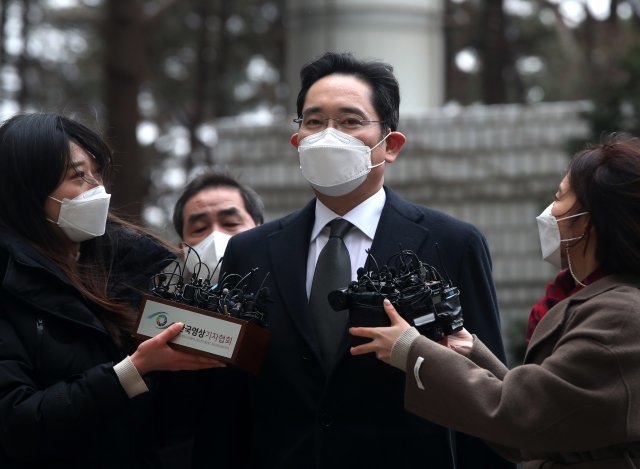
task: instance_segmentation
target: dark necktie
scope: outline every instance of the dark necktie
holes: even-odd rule
[[[309,299],[311,312],[319,340],[320,348],[326,369],[330,369],[334,363],[340,342],[346,329],[348,316],[346,311],[335,312],[329,304],[327,297],[330,292],[337,289],[347,287],[351,279],[351,265],[349,253],[342,238],[353,226],[349,221],[340,218],[336,218],[328,224],[330,228],[329,240],[319,255],[315,269]]]

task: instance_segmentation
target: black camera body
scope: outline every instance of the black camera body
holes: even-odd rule
[[[349,309],[350,326],[378,327],[391,325],[383,307],[383,299],[389,299],[400,315],[423,335],[433,340],[439,340],[463,328],[463,318],[459,298],[459,289],[443,278],[434,267],[422,262],[413,251],[404,250],[391,258],[387,265],[372,270],[358,269],[358,279],[344,288],[332,291],[327,298],[334,311]],[[369,254],[369,259],[375,261]]]

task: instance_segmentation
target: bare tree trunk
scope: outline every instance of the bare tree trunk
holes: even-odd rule
[[[445,56],[444,58],[445,64],[445,102],[452,100],[455,95],[457,76],[456,72],[454,43],[453,39],[454,35],[455,24],[453,24],[453,12],[454,10],[452,0],[445,0],[444,5],[444,10],[443,19],[444,23],[443,28]]]
[[[618,20],[617,9],[619,5],[619,0],[610,0],[609,11],[608,16],[606,21],[613,27],[616,28],[619,22]]]
[[[0,66],[5,65],[6,63],[5,35],[5,30],[7,19],[8,0],[0,0]]]
[[[230,15],[230,2],[227,0],[218,0],[217,7],[220,25],[224,25],[219,30],[216,47],[216,58],[213,71],[212,82],[221,84],[228,79],[227,74],[228,70],[229,54],[231,39],[225,26]],[[213,104],[212,117],[219,117],[229,115],[229,98],[225,86],[217,86],[213,88],[214,94],[212,101]]]
[[[210,160],[208,148],[201,142],[196,133],[198,127],[202,122],[204,118],[205,104],[207,98],[206,94],[206,90],[209,83],[209,63],[207,59],[210,45],[209,34],[207,25],[211,12],[211,0],[199,0],[195,9],[200,18],[200,23],[197,36],[196,47],[195,82],[193,88],[193,99],[187,125],[190,137],[191,150],[190,155],[186,158],[185,167],[186,173],[189,174],[195,165],[199,162]]]
[[[21,4],[22,18],[22,29],[21,36],[23,47],[21,52],[16,61],[16,65],[17,73],[20,78],[21,85],[17,96],[17,100],[20,108],[23,109],[26,107],[27,99],[29,95],[29,85],[27,77],[27,71],[29,62],[27,46],[31,30],[31,27],[29,15],[29,0],[22,0]]]
[[[273,54],[272,61],[281,78],[286,75],[286,64],[287,34],[283,20],[283,16],[286,9],[286,0],[275,0],[280,16],[279,20],[275,26],[275,31],[273,43]],[[287,107],[288,97],[282,94],[280,96],[276,96],[276,102],[288,111]]]
[[[483,102],[487,104],[494,104],[507,102],[507,87],[505,76],[508,63],[508,46],[505,36],[505,16],[503,8],[503,0],[484,0],[482,8],[482,22],[484,26],[480,34],[480,52],[482,59],[482,82],[481,86]]]
[[[113,188],[112,205],[119,213],[137,221],[141,215],[144,199],[147,194],[149,185],[147,168],[139,147],[136,134],[139,117],[137,99],[145,67],[145,42],[143,9],[139,0],[107,0],[105,4],[104,35],[104,86],[107,130],[107,137],[114,151],[114,158],[116,165],[116,175]]]

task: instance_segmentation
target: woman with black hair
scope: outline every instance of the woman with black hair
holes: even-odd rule
[[[387,300],[384,307],[391,321],[391,327],[350,329],[353,335],[373,339],[368,343],[352,348],[353,355],[375,352],[378,358],[406,372],[405,407],[413,413],[440,424],[484,439],[506,458],[523,463],[523,468],[628,469],[640,467],[640,266],[640,145],[637,140],[625,138],[590,147],[574,156],[551,205],[537,218],[543,258],[563,270],[554,305],[536,321],[523,364],[509,370],[476,338],[463,329],[444,340],[445,347],[422,336],[399,315]]]
[[[159,467],[154,455],[154,397],[157,378],[152,372],[166,370],[192,370],[224,366],[216,360],[179,352],[166,344],[181,331],[182,324],[174,324],[155,337],[136,346],[131,335],[140,299],[151,278],[176,257],[162,241],[108,213],[110,196],[105,190],[113,164],[110,150],[97,134],[76,121],[55,114],[37,113],[14,116],[0,127],[0,468],[27,467],[103,468],[120,467]],[[173,404],[165,403],[163,412],[182,412]]]

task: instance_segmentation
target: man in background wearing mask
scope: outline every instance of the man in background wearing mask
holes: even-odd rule
[[[264,220],[264,205],[259,195],[252,189],[240,183],[228,174],[209,170],[196,177],[187,185],[175,204],[173,218],[174,229],[181,239],[180,246],[183,250],[187,275],[207,276],[218,267],[211,277],[212,284],[217,282],[219,271],[218,263],[224,254],[227,243],[231,236],[262,224]],[[182,439],[181,444],[165,455],[165,465],[172,468],[211,467],[210,454],[199,453],[200,459],[189,460],[192,441],[192,426],[198,427],[198,432],[206,442],[207,452],[216,451],[219,467],[234,467],[238,455],[243,452],[241,437],[232,433],[230,419],[238,418],[239,413],[234,411],[225,418],[222,413],[236,407],[229,402],[236,397],[241,405],[247,400],[242,394],[245,390],[244,374],[229,368],[217,373],[175,373],[175,383],[165,392],[169,399],[200,410],[185,413],[166,429],[165,433],[178,433],[176,439]],[[224,434],[218,431],[217,427],[209,425],[209,418],[200,418],[211,412],[227,422]],[[227,403],[220,406],[220,399]]]
[[[360,61],[349,54],[328,53],[301,69],[302,86],[297,99],[298,131],[290,139],[298,151],[301,171],[317,196],[297,212],[233,237],[229,242],[222,265],[223,272],[245,272],[255,267],[270,274],[266,281],[271,297],[268,312],[270,341],[260,373],[251,382],[252,400],[255,416],[247,435],[250,442],[250,467],[269,468],[451,468],[493,469],[511,466],[478,440],[457,434],[407,413],[403,407],[404,374],[371,356],[350,356],[351,341],[345,312],[330,311],[319,317],[317,311],[327,296],[314,294],[315,265],[330,236],[327,224],[337,217],[349,222],[342,236],[350,257],[351,280],[355,280],[357,269],[365,264],[368,249],[381,266],[402,249],[415,251],[422,260],[449,274],[453,284],[460,288],[465,327],[480,337],[496,355],[504,359],[499,320],[488,249],[484,238],[474,227],[442,213],[410,203],[383,185],[385,166],[395,161],[406,139],[398,130],[399,88],[390,66],[384,63]]]
[[[241,184],[229,175],[209,170],[195,178],[187,185],[177,201],[174,209],[173,220],[175,230],[182,240],[181,247],[184,253],[187,270],[191,273],[200,273],[200,261],[212,270],[215,269],[223,255],[228,241],[231,236],[264,223],[264,205],[257,193],[250,188]],[[213,277],[216,282],[219,271],[219,267]]]

